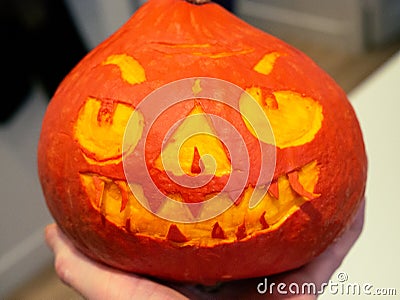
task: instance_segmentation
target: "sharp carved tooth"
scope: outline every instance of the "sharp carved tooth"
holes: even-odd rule
[[[236,234],[237,239],[240,240],[246,237],[247,236],[245,223],[241,224],[237,229]]]
[[[129,218],[127,218],[125,224],[125,228],[130,234],[131,232],[131,219]]]
[[[291,187],[296,193],[305,198],[308,200],[310,200],[314,199],[319,196],[318,195],[313,193],[306,190],[300,182],[299,180],[299,176],[298,171],[295,171],[288,173],[288,179]]]
[[[270,195],[277,199],[279,199],[279,193],[278,182],[277,180],[272,182],[271,183],[269,187],[268,191]]]
[[[103,200],[104,186],[105,185],[104,181],[99,178],[99,177],[95,175],[91,178],[93,179],[94,191],[94,198],[95,202],[94,205],[99,208],[100,208],[104,205],[102,205]]]
[[[105,186],[105,182],[97,176],[93,176],[93,182],[95,190],[95,201],[97,201],[101,216],[101,221],[103,225],[104,226],[106,222],[106,206],[105,202],[106,202],[104,190]]]
[[[121,195],[121,205],[120,212],[124,211],[129,200],[128,195],[128,193],[126,189],[125,190],[125,186],[124,182],[118,181],[114,182],[116,183],[120,191]]]
[[[264,211],[260,217],[260,219],[259,220],[262,226],[262,229],[266,229],[269,228],[269,224],[267,222],[265,218],[266,211]]]
[[[188,239],[179,229],[176,224],[171,224],[168,231],[166,238],[171,241],[180,243],[187,242],[188,240]]]
[[[223,239],[227,238],[226,237],[225,233],[221,226],[220,226],[218,222],[216,222],[213,227],[211,237],[212,235],[212,238]]]

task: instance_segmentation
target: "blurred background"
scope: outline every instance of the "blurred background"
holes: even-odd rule
[[[59,282],[53,271],[53,257],[44,242],[43,228],[53,220],[47,211],[38,180],[36,168],[36,149],[42,120],[47,104],[60,81],[84,55],[120,27],[145,1],[123,0],[1,0],[0,5],[0,27],[2,39],[2,107],[0,111],[0,189],[1,193],[0,228],[0,299],[80,299],[76,293]],[[400,1],[396,0],[226,0],[217,2],[251,24],[277,36],[298,48],[310,56],[324,69],[349,93],[374,71],[400,49]]]

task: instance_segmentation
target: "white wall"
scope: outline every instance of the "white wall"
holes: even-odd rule
[[[282,38],[290,40],[294,36],[319,45],[324,45],[337,50],[355,53],[367,50],[371,47],[380,46],[400,36],[400,1],[395,0],[282,0],[236,0],[237,14],[253,25]]]
[[[236,0],[236,6],[237,14],[250,23],[270,33],[285,39],[289,39],[296,36],[314,43],[323,44],[343,51],[354,52],[358,52],[364,50],[363,29],[363,9],[360,0],[335,0],[337,1],[326,0]]]

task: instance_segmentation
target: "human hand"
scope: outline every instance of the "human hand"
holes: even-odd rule
[[[280,294],[276,293],[271,295],[267,293],[263,295],[258,292],[257,287],[264,282],[264,278],[257,278],[227,282],[212,290],[200,286],[163,282],[157,282],[141,276],[117,270],[91,260],[79,252],[62,232],[56,224],[46,226],[46,240],[55,255],[55,269],[57,274],[63,282],[70,286],[87,299],[187,299],[187,296],[191,299],[259,299],[316,299],[318,295],[306,295]],[[332,275],[339,266],[361,233],[364,221],[365,200],[363,201],[353,221],[345,232],[323,253],[308,264],[298,269],[274,276],[268,277],[268,282],[277,284],[282,283],[289,285],[296,282],[300,287],[302,283],[313,283],[318,289],[329,280]]]

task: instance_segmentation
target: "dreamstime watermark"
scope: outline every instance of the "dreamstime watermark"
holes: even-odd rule
[[[288,283],[284,282],[269,282],[267,277],[257,285],[257,292],[262,295],[266,294],[285,295],[297,295],[306,294],[317,295],[328,294],[336,296],[397,296],[400,292],[396,288],[378,287],[370,283],[365,283],[353,282],[349,280],[349,275],[345,272],[338,272],[336,278],[323,283],[320,285],[310,282],[299,283],[295,282]]]
[[[276,156],[275,140],[270,123],[261,106],[245,91],[235,84],[217,78],[200,77],[198,78],[187,78],[169,83],[155,90],[142,100],[131,115],[124,134],[123,151],[123,167],[128,184],[136,199],[148,210],[158,216],[173,222],[188,223],[199,222],[213,218],[230,208],[243,193],[249,182],[249,174],[255,171],[251,164],[249,152],[255,149],[248,149],[243,132],[244,125],[250,128],[249,132],[258,138],[259,155],[256,159],[260,167],[257,178],[252,183],[258,190],[251,195],[249,207],[254,207],[260,202],[267,191],[275,170]],[[221,190],[210,189],[212,196],[199,202],[176,201],[165,193],[185,189],[196,193],[198,189],[211,184],[216,175],[218,160],[206,153],[199,158],[199,174],[188,174],[181,168],[179,156],[182,145],[191,138],[199,135],[210,136],[219,140],[227,154],[231,166],[228,179]],[[164,173],[168,178],[166,191],[162,191],[149,172],[146,153],[149,140],[151,145],[160,142],[160,155]],[[187,111],[182,111],[182,115],[165,128],[166,124],[157,125],[165,134],[156,142],[151,134],[154,125],[162,119],[164,113],[170,113],[176,107],[184,107]],[[197,103],[204,101],[211,101],[224,113],[200,112],[190,114],[190,109]],[[240,116],[235,123],[228,117],[230,113]],[[200,214],[187,213],[197,211],[206,206]],[[178,129],[183,127],[178,136],[174,135]],[[170,209],[160,210],[164,205]]]

